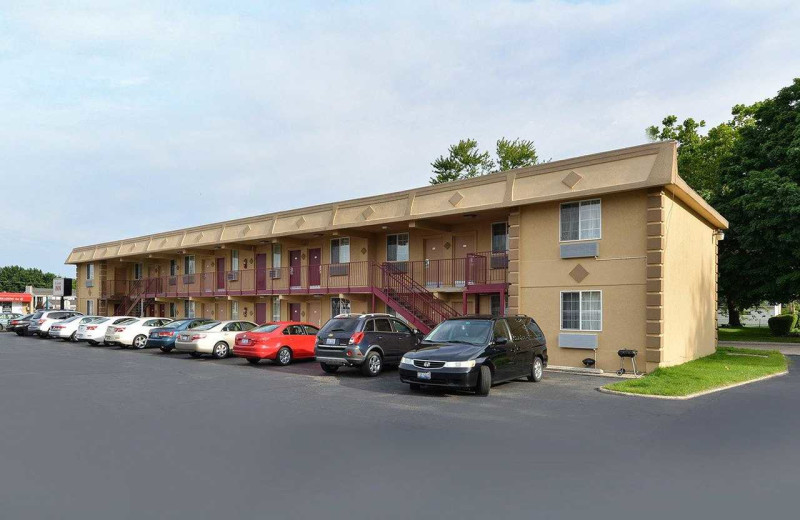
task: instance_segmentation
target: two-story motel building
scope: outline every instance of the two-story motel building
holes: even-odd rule
[[[73,249],[65,263],[77,265],[79,311],[107,315],[132,313],[173,317],[202,316],[218,319],[246,319],[258,322],[292,319],[321,324],[339,312],[388,311],[399,315],[424,331],[448,316],[466,313],[523,313],[535,317],[546,333],[552,365],[581,366],[584,358],[597,358],[597,367],[611,371],[619,366],[618,348],[638,349],[640,365],[651,371],[656,367],[680,363],[712,352],[716,344],[717,244],[728,222],[685,184],[676,171],[676,142],[661,142],[532,166],[441,185],[222,222]]]

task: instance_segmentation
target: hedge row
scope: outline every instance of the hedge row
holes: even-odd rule
[[[798,314],[786,314],[784,315],[774,316],[768,320],[768,325],[773,335],[778,336],[786,336],[794,330],[798,321]]]

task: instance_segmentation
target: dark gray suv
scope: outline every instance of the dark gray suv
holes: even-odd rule
[[[363,375],[374,377],[378,375],[385,364],[398,365],[404,353],[416,348],[423,335],[400,320],[388,314],[374,313],[372,314],[351,314],[337,315],[326,323],[318,334],[315,349],[316,360],[320,362],[322,370],[327,373],[334,373],[342,366],[359,367]]]

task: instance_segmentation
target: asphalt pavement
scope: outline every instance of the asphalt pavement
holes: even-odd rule
[[[748,518],[796,517],[800,460],[800,378],[793,366],[788,375],[687,401],[665,401],[601,394],[595,390],[603,378],[547,372],[542,383],[514,382],[494,387],[489,397],[428,391],[412,394],[393,369],[371,380],[350,369],[326,376],[313,361],[282,368],[266,363],[254,367],[239,359],[215,360],[36,339],[2,333],[0,345],[0,518],[129,519],[138,518],[371,518],[593,518]]]

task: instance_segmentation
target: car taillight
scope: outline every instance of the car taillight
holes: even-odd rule
[[[356,344],[360,343],[363,339],[364,335],[364,332],[358,332],[354,334],[353,334],[349,340],[348,344]]]
[[[192,341],[204,338],[206,337],[206,334],[194,334],[191,338]]]
[[[39,319],[38,322],[39,325],[43,324],[46,320],[47,319]]]
[[[87,326],[86,329],[89,330],[94,330],[98,327],[96,326]]]
[[[172,337],[174,334],[174,332],[164,331],[166,332],[160,332],[158,333],[159,337]]]
[[[115,327],[114,330],[116,332],[122,332],[126,329],[123,327]]]

